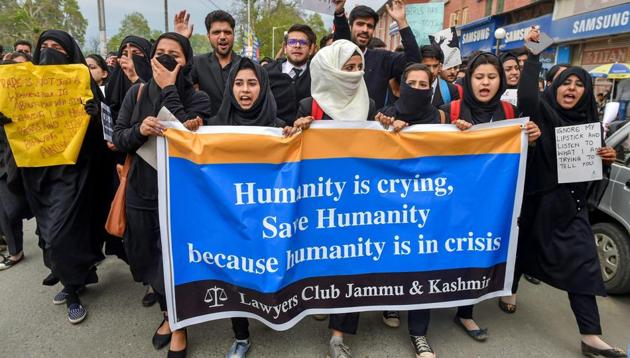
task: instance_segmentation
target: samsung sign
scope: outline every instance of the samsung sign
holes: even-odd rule
[[[506,35],[505,39],[501,41],[500,50],[509,50],[524,46],[524,38],[529,32],[532,26],[540,26],[541,31],[549,34],[551,27],[551,14],[536,18],[503,27],[506,31]]]
[[[583,39],[623,33],[630,33],[630,3],[625,4],[575,16],[559,19],[553,22],[552,27],[552,35],[555,41],[565,41]]]
[[[476,50],[486,51],[490,51],[494,42],[494,31],[496,27],[496,23],[492,17],[487,17],[462,26],[458,28],[461,32],[460,41],[460,49],[462,56],[465,56]]]
[[[462,44],[468,44],[479,41],[484,41],[489,39],[491,34],[490,33],[491,31],[489,26],[483,28],[468,32],[462,34]]]

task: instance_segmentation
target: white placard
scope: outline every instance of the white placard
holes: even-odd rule
[[[589,124],[561,127],[556,128],[556,142],[558,177],[558,183],[567,183],[591,181],[602,179],[602,159],[596,154],[597,149],[602,147],[602,133],[600,123],[589,123]]]
[[[152,167],[157,170],[157,138],[154,136],[150,136],[146,142],[137,150],[136,154],[138,155],[146,162]],[[181,130],[188,130],[177,119],[166,107],[162,107],[157,117],[161,124],[168,128],[173,128]]]
[[[615,120],[618,114],[620,103],[618,102],[610,102],[605,105],[605,106],[602,123],[605,128],[607,128],[610,123]]]
[[[518,103],[517,89],[507,89],[504,93],[501,98],[501,100],[509,102],[513,105],[517,107]]]
[[[439,46],[442,51],[444,56],[443,69],[447,69],[462,64],[461,53],[459,47],[459,39],[455,27],[451,27],[440,31],[434,34],[429,36],[431,43],[436,46]]]
[[[335,11],[335,0],[301,0],[301,8],[307,10],[329,15],[333,15]]]
[[[103,131],[103,139],[109,142],[112,142],[113,126],[113,120],[110,108],[105,103],[101,102],[101,116]]]

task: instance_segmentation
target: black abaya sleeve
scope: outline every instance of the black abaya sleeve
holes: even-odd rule
[[[340,16],[334,15],[334,20],[333,22],[335,30],[333,36],[333,41],[343,39],[351,41],[351,32],[347,17],[344,14]]]
[[[177,90],[177,86],[171,85],[162,89],[161,94],[161,101],[163,106],[164,106],[182,123],[190,119],[193,119],[198,116],[203,119],[204,123],[208,123],[210,116],[210,101],[207,94],[205,92],[199,91],[193,92],[191,101],[184,107]]]
[[[140,132],[140,128],[141,122],[132,123],[132,116],[136,102],[136,98],[140,85],[136,85],[129,90],[125,96],[114,127],[112,138],[114,144],[119,151],[126,153],[133,153],[143,145],[147,141],[148,137],[143,136]]]
[[[311,116],[312,104],[312,97],[308,97],[299,101],[297,113],[296,118],[296,120],[303,117]]]
[[[517,91],[519,108],[523,116],[529,116],[532,121],[536,122],[541,119],[539,111],[540,105],[540,96],[538,86],[538,78],[542,65],[539,61],[539,56],[530,54],[530,55],[526,61],[520,78]]]
[[[374,121],[375,119],[376,113],[377,115],[375,101],[371,99],[370,98],[368,116],[367,121]]]

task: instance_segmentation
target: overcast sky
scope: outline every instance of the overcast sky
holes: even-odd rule
[[[163,1],[159,0],[105,0],[105,13],[107,34],[108,38],[117,33],[121,21],[126,14],[136,11],[142,13],[148,21],[150,28],[164,30],[164,22]],[[169,0],[169,27],[172,31],[172,18],[176,12],[182,9],[188,10],[191,14],[192,21],[195,25],[195,33],[205,34],[204,20],[207,13],[218,8],[228,11],[232,9],[233,1],[219,0]],[[97,0],[78,0],[79,5],[84,16],[88,21],[88,26],[86,36],[86,42],[93,38],[98,38],[98,21]],[[348,0],[346,7],[348,9],[352,8],[355,4],[362,4],[370,6],[377,10],[385,1],[383,0]],[[330,27],[332,23],[332,17],[324,17],[327,26]]]

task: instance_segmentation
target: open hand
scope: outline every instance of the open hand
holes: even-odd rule
[[[188,38],[190,38],[192,35],[194,27],[194,24],[190,24],[189,19],[190,21],[190,14],[186,10],[182,10],[175,14],[174,23],[174,31]]]
[[[177,75],[180,69],[181,69],[181,65],[178,63],[174,70],[171,72],[160,63],[156,58],[152,58],[151,61],[153,73],[153,78],[158,86],[162,89],[168,86],[176,84]]]
[[[403,0],[393,0],[391,6],[386,3],[386,9],[389,15],[397,22],[400,29],[408,27],[408,25],[406,17],[405,4]]]

